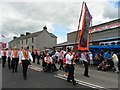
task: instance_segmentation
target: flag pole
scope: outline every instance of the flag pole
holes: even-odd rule
[[[92,27],[92,19],[90,22],[90,29],[89,40],[89,46],[90,44],[90,40],[93,41],[92,38],[92,33],[91,35]]]
[[[79,31],[80,25],[80,23],[82,15],[83,10],[83,6],[85,2],[83,2],[82,5],[82,7],[79,20],[78,24],[78,28],[77,29],[75,41],[74,49],[75,53],[77,51],[76,42],[77,44],[78,34],[80,30]]]

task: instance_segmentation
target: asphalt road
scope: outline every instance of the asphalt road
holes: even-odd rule
[[[57,74],[53,73],[44,72],[40,70],[36,71],[37,70],[28,69],[28,79],[26,80],[23,79],[22,72],[22,68],[23,67],[19,66],[18,71],[17,73],[12,73],[12,70],[9,70],[8,67],[3,68],[2,71],[2,88],[88,88],[94,90],[95,90],[95,89],[87,87],[88,86],[84,86],[79,84],[75,86],[72,85],[72,83],[69,83],[65,80],[57,77]]]

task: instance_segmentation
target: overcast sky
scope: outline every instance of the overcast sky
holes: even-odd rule
[[[41,0],[17,0],[17,3],[16,0],[0,0],[0,33],[4,35],[5,37],[6,38],[2,38],[1,41],[8,42],[13,39],[11,38],[14,36],[15,36],[19,37],[21,33],[24,34],[26,33],[24,32],[31,32],[31,33],[42,30],[43,26],[47,26],[49,32],[53,33],[54,34],[58,37],[57,42],[58,43],[59,43],[67,41],[67,33],[69,32],[76,31],[77,29],[79,16],[83,0]],[[95,25],[110,21],[118,18],[118,13],[120,1],[118,0],[84,0],[86,2],[90,12],[93,18],[93,25]]]

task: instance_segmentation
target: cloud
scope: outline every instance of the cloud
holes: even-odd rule
[[[2,33],[8,36],[10,36],[3,40],[7,42],[13,39],[12,38],[15,34],[15,36],[19,36],[22,32],[24,35],[27,31],[32,33],[38,31],[42,30],[42,27],[46,25],[48,27],[48,31],[52,33],[56,34],[55,30],[57,30],[57,27],[55,27],[56,24],[64,27],[65,33],[68,33],[77,30],[78,22],[79,17],[82,3],[82,1],[78,0],[72,0],[68,1],[64,0],[51,0],[48,2],[47,0],[43,1],[34,0],[29,0],[29,2],[24,0],[25,1],[20,0],[14,1],[16,0],[2,0],[2,3],[0,3],[0,26],[2,29]],[[93,19],[93,25],[99,24],[104,22],[109,21],[118,17],[116,14],[117,14],[117,12],[118,8],[114,7],[114,6],[111,2],[104,0],[98,0],[93,2],[92,0],[86,0],[88,8],[92,15]],[[58,42],[59,43],[63,42],[67,40],[67,36],[58,35],[60,34],[58,33],[57,32]]]

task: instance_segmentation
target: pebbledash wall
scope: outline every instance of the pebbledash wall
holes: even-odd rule
[[[89,34],[89,44],[92,45],[116,45],[120,44],[120,19],[118,19],[108,22],[97,25],[90,27],[92,28],[91,30],[91,34]],[[72,32],[71,32],[67,34],[67,42],[66,42],[59,44],[58,44],[53,47],[62,48],[66,49],[68,47],[73,47],[75,43],[76,35],[76,31]],[[79,39],[78,37],[77,40],[77,44],[79,40]],[[78,31],[79,33],[81,32],[79,31]]]
[[[47,31],[47,27],[46,26],[42,28],[44,29],[41,31],[36,32],[31,34],[32,33],[26,32],[26,35],[22,34],[21,33],[20,37],[13,37],[13,41],[12,39],[9,43],[9,47],[15,47],[15,45],[18,49],[22,49],[24,46],[28,46],[30,50],[33,50],[35,48],[40,48],[38,49],[42,50],[46,48],[51,48],[55,45],[57,44],[57,38],[54,34],[50,33]]]

